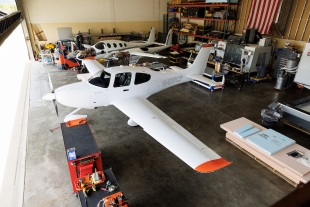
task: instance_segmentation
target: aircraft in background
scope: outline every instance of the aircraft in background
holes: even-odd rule
[[[167,57],[156,54],[153,54],[171,47],[172,45],[172,36],[173,32],[170,29],[168,33],[165,44],[157,43],[155,41],[155,28],[153,27],[150,32],[149,38],[147,42],[127,42],[119,40],[110,40],[100,41],[92,46],[84,44],[82,45],[87,49],[91,49],[95,52],[94,59],[101,59],[99,58],[108,59],[113,58],[117,59],[119,56],[128,54],[130,55],[129,59],[129,63],[136,63],[142,57],[163,58]],[[83,59],[79,53],[76,58]],[[157,45],[153,47],[147,47],[153,45]]]
[[[97,54],[100,54],[109,53],[113,51],[118,51],[127,49],[131,48],[140,47],[144,47],[149,46],[153,44],[155,44],[155,29],[156,28],[152,27],[150,32],[148,40],[145,42],[128,42],[120,40],[108,40],[100,41],[93,45],[93,46],[85,44],[82,45],[86,48],[94,48]]]
[[[186,69],[173,66],[168,69],[159,71],[155,71],[145,67],[121,66],[106,68],[96,61],[92,60],[85,60],[84,63],[92,76],[88,81],[84,81],[63,86],[54,91],[50,77],[49,78],[51,92],[42,98],[48,100],[53,100],[57,114],[58,116],[57,101],[65,106],[72,107],[77,109],[65,117],[64,122],[81,118],[86,118],[86,115],[75,115],[81,109],[92,109],[104,106],[113,105],[129,117],[128,124],[131,126],[140,126],[150,135],[195,170],[203,173],[216,171],[232,163],[225,160],[164,113],[153,104],[146,99],[148,97],[163,90],[176,85],[193,80],[202,75],[205,69],[212,45],[206,43],[201,49],[193,64]]]

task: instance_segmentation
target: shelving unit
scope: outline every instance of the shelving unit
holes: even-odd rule
[[[45,49],[47,50],[43,50],[40,52],[40,56],[43,63],[43,66],[46,66],[48,64],[54,64],[53,54],[50,49]]]
[[[175,52],[170,52],[169,55],[169,59],[170,65],[178,65],[180,60],[180,54],[178,52],[174,51]]]
[[[235,18],[238,11],[238,3],[188,3],[190,4],[168,5],[167,8],[168,8],[167,15],[167,19],[169,14],[173,14],[181,20],[188,20],[203,21],[203,27],[202,34],[195,34],[184,32],[174,32],[175,34],[195,37],[200,38],[203,40],[211,39],[212,40],[221,40],[225,39],[225,36],[230,33],[234,35],[235,27],[235,23],[236,19],[228,19],[226,14],[224,19],[220,19],[212,17],[206,17],[206,11],[210,11],[212,13],[215,9],[228,11],[231,10],[235,12]],[[184,17],[183,11],[187,10],[190,8],[202,8],[204,9],[199,11],[201,17],[196,17],[189,15]],[[222,37],[210,36],[209,31],[205,31],[205,26],[211,26],[212,31],[216,31],[221,33]],[[174,11],[171,11],[171,8],[174,8]],[[168,23],[167,27],[168,29]]]

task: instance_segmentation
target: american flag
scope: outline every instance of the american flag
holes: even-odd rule
[[[247,28],[252,28],[256,29],[262,34],[268,34],[275,14],[278,12],[281,2],[281,0],[253,0],[252,3],[250,12],[248,17],[247,24]]]

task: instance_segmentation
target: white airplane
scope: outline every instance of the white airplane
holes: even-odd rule
[[[86,48],[93,48],[95,51],[96,55],[94,59],[106,58],[104,59],[110,58],[114,55],[120,52],[127,52],[130,54],[131,58],[131,63],[133,62],[137,62],[141,56],[147,57],[160,58],[166,58],[165,56],[161,56],[153,53],[156,53],[172,46],[172,35],[173,33],[171,29],[168,32],[165,44],[157,43],[155,41],[155,29],[153,26],[150,32],[149,38],[147,42],[129,42],[118,40],[110,40],[100,41],[94,45],[92,46],[84,44],[82,45]],[[155,44],[158,46],[154,47],[146,47],[149,46],[154,45]]]
[[[42,98],[46,100],[53,100],[55,105],[56,113],[58,113],[56,102],[69,107],[73,107],[77,109],[65,117],[65,122],[71,120],[88,117],[85,115],[74,114],[82,108],[91,109],[104,106],[113,105],[129,117],[128,123],[131,127],[140,125],[145,131],[191,167],[197,171],[205,173],[215,171],[232,163],[226,161],[178,124],[150,102],[146,99],[151,95],[173,86],[196,79],[199,74],[201,77],[205,68],[212,45],[207,44],[202,47],[193,64],[186,69],[173,66],[168,69],[159,71],[154,71],[146,67],[120,66],[106,68],[96,61],[92,60],[86,60],[84,62],[92,76],[88,81],[84,81],[63,86],[54,91],[50,77],[49,77],[51,92]]]

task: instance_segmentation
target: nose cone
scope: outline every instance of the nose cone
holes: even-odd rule
[[[85,82],[81,82],[72,84],[64,86],[63,86],[55,90],[56,98],[57,102],[58,102],[65,106],[76,108],[89,108],[90,106],[90,95],[89,91],[88,86]]]

